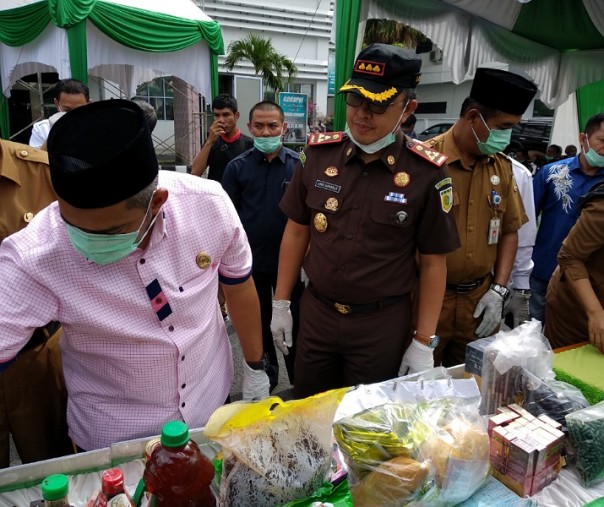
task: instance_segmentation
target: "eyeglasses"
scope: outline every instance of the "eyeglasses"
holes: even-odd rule
[[[396,104],[400,104],[404,102],[404,100],[397,102],[393,102],[387,105],[374,103],[367,100],[357,93],[350,92],[345,94],[345,98],[346,104],[352,107],[360,107],[364,102],[367,103],[368,108],[372,113],[377,114],[383,114],[387,111],[388,107],[392,106]]]

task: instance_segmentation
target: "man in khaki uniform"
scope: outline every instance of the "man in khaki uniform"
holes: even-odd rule
[[[31,339],[17,357],[15,362],[0,374],[0,467],[9,467],[9,433],[13,438],[20,458],[23,463],[52,458],[70,453],[73,449],[67,433],[66,414],[66,390],[64,384],[59,346],[60,326],[55,322],[41,328],[35,329]],[[25,227],[34,217],[36,213],[56,199],[50,179],[47,153],[26,145],[0,140],[0,242],[9,235]]]
[[[449,131],[427,142],[428,145],[448,156],[449,171],[453,182],[453,207],[462,247],[447,256],[447,283],[443,306],[437,329],[441,341],[435,352],[435,364],[450,366],[465,362],[466,345],[477,338],[489,336],[498,330],[502,315],[503,305],[510,293],[506,286],[513,266],[518,244],[518,230],[527,220],[512,170],[511,162],[501,152],[510,142],[512,127],[520,122],[522,115],[538,90],[532,82],[516,74],[498,69],[478,68],[476,73],[470,95],[463,103],[459,119]]]

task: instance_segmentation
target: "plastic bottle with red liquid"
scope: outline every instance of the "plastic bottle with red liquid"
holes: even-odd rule
[[[123,472],[117,468],[112,468],[103,472],[101,478],[101,491],[95,500],[94,507],[136,507],[130,496],[125,489]]]
[[[183,421],[172,421],[165,424],[162,430],[161,445],[156,446],[145,466],[144,477],[147,491],[153,494],[156,499],[156,507],[215,507],[216,501],[210,487],[214,474],[214,468],[212,464],[203,454],[195,442],[190,440],[188,427]]]

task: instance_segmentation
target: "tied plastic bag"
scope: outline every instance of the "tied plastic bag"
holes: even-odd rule
[[[533,415],[537,417],[544,414],[555,420],[563,426],[563,431],[566,431],[566,415],[589,406],[589,404],[579,389],[565,382],[550,379],[542,380],[522,368],[521,374],[517,375],[515,390],[520,405]]]
[[[359,507],[379,506],[384,507],[398,507],[421,497],[428,487],[430,467],[414,458],[417,447],[412,431],[412,427],[417,418],[418,405],[413,404],[386,403],[338,420],[334,425],[334,434],[349,473],[348,477],[354,506]]]
[[[239,507],[267,507],[280,506],[293,500],[308,497],[325,482],[329,475],[332,457],[332,432],[331,427],[336,409],[347,389],[338,389],[300,400],[285,402],[275,396],[258,402],[227,404],[214,412],[204,429],[205,436],[223,446],[223,463],[218,506]]]
[[[489,475],[489,438],[482,419],[475,404],[461,399],[451,399],[444,403],[430,402],[423,412],[422,421],[425,426],[423,431],[428,435],[419,446],[419,453],[423,460],[430,463],[440,493],[437,505],[453,506],[467,499],[484,484]]]
[[[540,379],[554,379],[553,366],[553,352],[548,340],[541,334],[541,322],[534,319],[521,325],[510,331],[496,333],[495,340],[485,348],[483,357],[481,391],[482,397],[481,412],[488,415],[494,414],[498,407],[515,402],[515,394],[514,388],[517,376],[524,369]]]
[[[566,420],[570,441],[575,453],[577,468],[585,486],[590,486],[604,480],[604,401],[595,405],[577,411],[567,415]]]
[[[387,403],[338,420],[334,425],[334,434],[349,471],[349,483],[355,507],[397,507],[415,502],[419,504],[444,506],[455,505],[471,496],[484,482],[488,476],[489,464],[489,440],[476,404],[471,400],[448,398],[413,404]]]

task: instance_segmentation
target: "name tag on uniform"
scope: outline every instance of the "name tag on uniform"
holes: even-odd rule
[[[489,223],[488,240],[488,245],[493,245],[498,243],[500,232],[500,218],[492,218]]]

